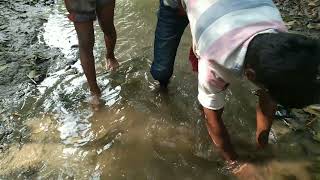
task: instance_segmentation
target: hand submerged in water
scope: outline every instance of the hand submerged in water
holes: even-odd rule
[[[258,169],[254,164],[250,163],[241,163],[236,161],[232,161],[234,162],[228,163],[228,168],[231,172],[233,174],[239,179],[242,180],[263,180],[263,178],[260,174]]]

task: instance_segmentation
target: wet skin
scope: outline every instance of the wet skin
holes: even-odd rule
[[[233,147],[231,143],[229,134],[223,122],[222,117],[223,109],[218,110],[214,110],[203,107],[207,122],[207,128],[213,142],[215,146],[219,151],[226,162],[228,166],[230,166],[231,171],[236,175],[247,177],[251,177],[256,174],[251,172],[255,171],[254,165],[246,163],[239,163],[237,160],[238,156]],[[262,88],[255,93],[259,98],[258,102],[256,106],[256,138],[257,149],[262,149],[267,146],[269,134],[272,124],[276,110],[277,104],[271,97],[263,86],[255,82],[255,73],[252,69],[248,68],[245,71],[245,75],[247,79]]]
[[[229,166],[235,166],[230,168],[234,174],[242,176],[248,176],[253,177],[249,174],[254,174],[255,169],[253,165],[243,164],[242,165],[243,168],[241,168],[241,163],[237,163],[238,156],[234,149],[230,139],[230,136],[224,124],[222,117],[223,112],[223,108],[215,110],[202,107],[205,115],[208,132],[215,146],[221,154],[221,155]],[[245,75],[249,81],[251,81],[255,84],[262,87],[256,94],[259,98],[259,100],[256,106],[256,140],[257,148],[261,149],[267,146],[269,133],[271,129],[272,123],[276,110],[276,103],[264,89],[263,87],[255,82],[255,74],[254,70],[247,66],[245,70]],[[179,13],[182,15],[187,15],[183,8],[181,2],[179,2]]]
[[[229,134],[223,122],[222,117],[223,109],[217,110],[212,110],[207,108],[203,108],[204,110],[207,122],[207,128],[210,135],[214,144],[219,150],[226,161],[233,161],[237,159],[237,155],[233,148],[231,143]],[[259,95],[259,101],[256,107],[256,125],[257,123],[256,132],[256,141],[258,149],[264,148],[268,143],[268,136],[271,128],[272,122],[276,109],[276,103],[270,98],[268,94],[263,94]]]
[[[73,22],[77,33],[79,43],[80,57],[81,64],[88,82],[89,87],[92,95],[91,104],[99,104],[99,98],[101,95],[101,91],[97,83],[93,51],[94,43],[95,40],[94,35],[93,21],[87,22]],[[115,70],[119,66],[118,62],[115,57],[114,52],[117,36],[114,24],[114,15],[115,1],[106,6],[100,7],[97,8],[97,15],[99,24],[104,34],[105,45],[107,50],[106,59],[107,62],[106,65],[107,70]]]

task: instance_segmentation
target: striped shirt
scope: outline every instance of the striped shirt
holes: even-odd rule
[[[232,75],[241,76],[246,52],[250,40],[257,34],[262,33],[280,31],[287,31],[283,21],[279,12],[272,0],[181,0],[181,3],[187,13],[190,24],[193,42],[194,51],[199,58],[199,73],[198,77],[199,81],[199,92],[198,99],[203,106],[212,109],[219,109],[223,107],[224,103],[225,89],[227,84],[231,81],[228,76]],[[174,4],[179,0],[164,0],[164,3],[174,8]]]

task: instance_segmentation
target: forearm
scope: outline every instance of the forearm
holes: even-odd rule
[[[269,95],[265,93],[266,94],[260,94],[259,99],[259,101],[256,108],[257,128],[256,133],[256,139],[257,147],[259,148],[263,148],[268,144],[268,140],[269,134],[272,124],[276,110],[276,104]]]
[[[232,146],[228,132],[223,122],[221,117],[223,112],[223,109],[219,110],[211,110],[203,107],[207,122],[207,127],[209,134],[211,137],[214,144],[221,154],[226,161],[231,161],[236,160],[237,156]]]

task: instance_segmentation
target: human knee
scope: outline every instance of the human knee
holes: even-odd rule
[[[107,27],[103,27],[102,29],[105,36],[111,36],[115,34],[116,33],[115,26],[114,27],[113,23],[109,23],[111,24],[113,24]]]
[[[94,46],[94,40],[91,40],[87,38],[88,39],[80,38],[79,39],[79,49],[82,50],[92,50]]]

